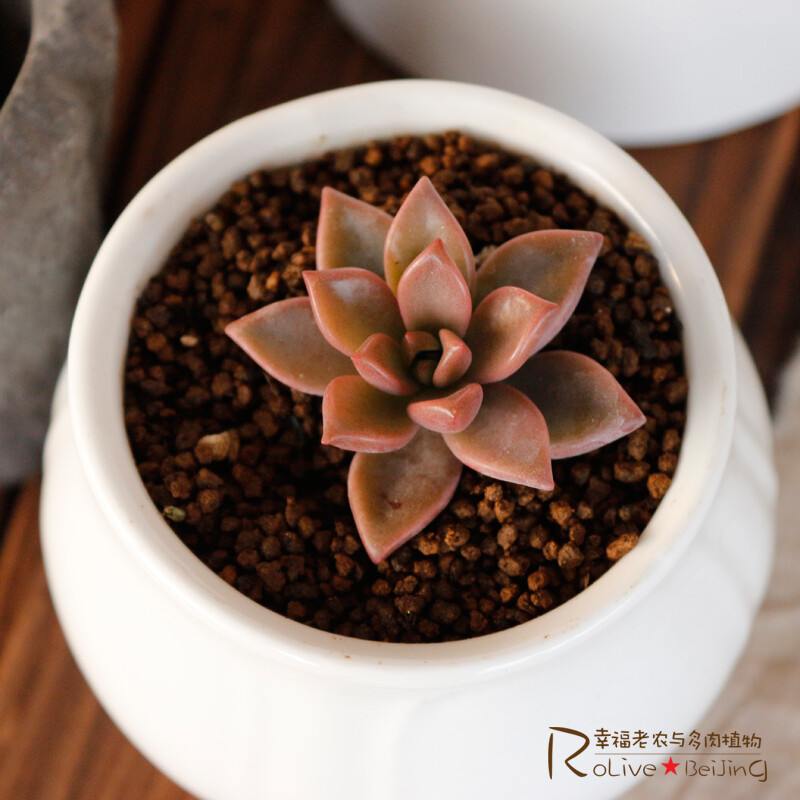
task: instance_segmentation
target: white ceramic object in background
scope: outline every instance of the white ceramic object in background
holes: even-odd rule
[[[374,49],[413,75],[475,82],[523,94],[578,118],[621,144],[630,145],[664,144],[709,137],[764,120],[800,103],[800,1],[791,0],[579,0],[331,0],[338,12]]]
[[[743,344],[735,340],[721,290],[697,238],[668,197],[643,169],[611,143],[560,113],[498,90],[428,81],[399,81],[338,90],[286,104],[238,121],[195,145],[156,176],[121,215],[98,254],[81,297],[73,329],[67,375],[57,395],[46,452],[41,521],[46,571],[59,618],[79,665],[105,708],[138,748],[173,779],[207,800],[397,800],[615,797],[631,784],[625,778],[578,777],[558,763],[550,780],[546,760],[550,727],[673,730],[691,729],[721,689],[742,649],[767,582],[772,549],[774,488],[769,419],[760,386]],[[401,132],[431,132],[457,128],[528,154],[569,176],[616,211],[651,243],[685,326],[685,349],[691,384],[685,440],[674,482],[637,547],[594,584],[558,609],[514,629],[457,643],[411,645],[364,642],[315,630],[268,611],[234,590],[198,561],[175,536],[151,502],[132,462],[123,423],[121,373],[134,299],[193,217],[210,207],[231,182],[258,167],[290,164],[329,150]]]

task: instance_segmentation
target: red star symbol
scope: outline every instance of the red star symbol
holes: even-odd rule
[[[671,755],[668,762],[662,762],[662,764],[665,768],[665,775],[671,773],[677,775],[676,768],[681,762],[674,762]]]

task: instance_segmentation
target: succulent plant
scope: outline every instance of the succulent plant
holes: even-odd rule
[[[489,477],[546,490],[554,489],[551,460],[585,453],[635,430],[646,418],[607,369],[584,355],[563,351],[538,352],[557,334],[576,307],[603,240],[599,233],[551,229],[523,234],[496,248],[477,271],[469,239],[427,177],[420,179],[394,217],[373,206],[329,188],[323,190],[316,246],[317,269],[303,272],[308,295],[274,302],[228,325],[225,331],[268,373],[290,387],[322,397],[323,443],[355,451],[348,473],[348,496],[356,525],[368,555],[377,564],[430,523],[450,503],[465,465]]]

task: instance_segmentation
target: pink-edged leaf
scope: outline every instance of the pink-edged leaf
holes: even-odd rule
[[[406,329],[410,331],[421,330],[436,334],[443,328],[449,329],[459,336],[464,336],[472,313],[472,299],[466,281],[445,249],[441,239],[437,239],[418,256],[411,263],[403,273],[397,288],[397,300]]]
[[[383,333],[398,340],[403,336],[405,330],[395,297],[389,289],[386,282],[373,273],[360,268],[342,268],[325,271],[304,271],[303,275],[317,324],[322,334],[329,343],[346,355],[352,356],[368,337],[375,333]]]
[[[331,381],[325,391],[322,404],[323,424],[322,444],[360,452],[381,453],[393,451],[405,446],[415,435],[418,426],[406,414],[406,400],[379,391],[357,375],[337,378]]]
[[[438,338],[430,333],[423,331],[408,331],[403,337],[401,344],[404,359],[407,365],[411,365],[419,353],[424,352],[435,352],[441,350],[441,344]]]
[[[548,433],[544,418],[532,401],[519,391],[503,383],[484,386],[484,399],[480,411],[472,424],[464,432],[443,435],[445,442],[462,463],[489,477],[547,490],[554,488],[548,441]]]
[[[360,375],[370,384],[381,391],[397,396],[413,394],[420,386],[411,378],[399,343],[385,334],[377,333],[371,336],[361,345],[352,358],[353,364]]]
[[[557,306],[517,287],[502,287],[489,294],[475,309],[464,341],[472,352],[472,363],[466,375],[467,380],[485,383],[500,381],[517,370],[535,350],[539,336],[550,314],[554,313]]]
[[[440,435],[420,429],[412,441],[402,449],[390,453],[376,454],[356,453],[348,473],[348,490],[350,505],[362,542],[371,560],[377,564],[426,527],[447,505],[455,492],[462,470],[462,465],[443,442]]]
[[[632,432],[645,422],[645,416],[613,376],[600,364],[585,355],[564,351],[548,351],[534,356],[508,381],[530,398],[540,408],[548,426],[552,458],[564,458],[584,454]]]
[[[412,420],[423,428],[440,433],[457,433],[463,431],[472,423],[479,411],[483,397],[483,389],[478,383],[472,383],[452,391],[433,390],[422,393],[408,406],[407,413]]]
[[[308,297],[299,297],[272,303],[229,324],[224,330],[262,369],[289,387],[314,395],[322,395],[330,381],[339,376],[355,374],[355,370],[351,361],[327,342],[318,329]]]
[[[471,246],[465,233],[428,178],[423,176],[411,191],[397,213],[387,234],[384,251],[384,266],[386,281],[395,292],[400,279],[407,266],[436,239],[440,238],[471,290],[475,272],[475,264]]]
[[[386,237],[392,221],[391,215],[367,203],[326,186],[322,191],[320,211],[316,241],[316,258],[318,271],[346,267],[356,267],[369,270],[383,277],[383,253]]]
[[[438,333],[442,347],[442,354],[432,377],[433,385],[440,388],[449,386],[461,378],[465,374],[472,362],[472,354],[469,348],[462,339],[449,330],[443,329]]]
[[[516,286],[559,306],[558,310],[548,318],[541,332],[536,351],[545,346],[559,331],[573,312],[582,294],[589,274],[603,243],[603,236],[595,232],[568,230],[547,230],[532,232],[515,237],[497,248],[480,268],[476,277],[475,299],[477,303],[501,286]]]

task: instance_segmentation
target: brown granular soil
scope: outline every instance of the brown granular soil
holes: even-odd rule
[[[681,444],[687,391],[679,323],[646,242],[568,180],[525,158],[452,131],[441,135],[400,138],[328,154],[298,166],[255,173],[235,184],[204,217],[193,221],[161,271],[152,278],[136,304],[125,371],[125,421],[138,470],[155,504],[187,547],[224,580],[258,603],[300,622],[348,636],[384,641],[425,642],[459,639],[506,629],[538,616],[570,598],[598,578],[633,547],[670,484]],[[551,346],[586,353],[607,366],[647,415],[646,425],[628,437],[585,456],[554,462],[555,491],[545,492],[486,478],[466,468],[452,503],[426,530],[375,567],[361,546],[347,502],[346,477],[351,453],[320,445],[321,402],[268,378],[222,331],[229,322],[269,302],[305,293],[301,271],[315,267],[314,243],[321,188],[330,185],[394,213],[422,173],[429,176],[467,232],[479,260],[486,249],[527,231],[557,227],[595,230],[606,239],[577,310]]]

